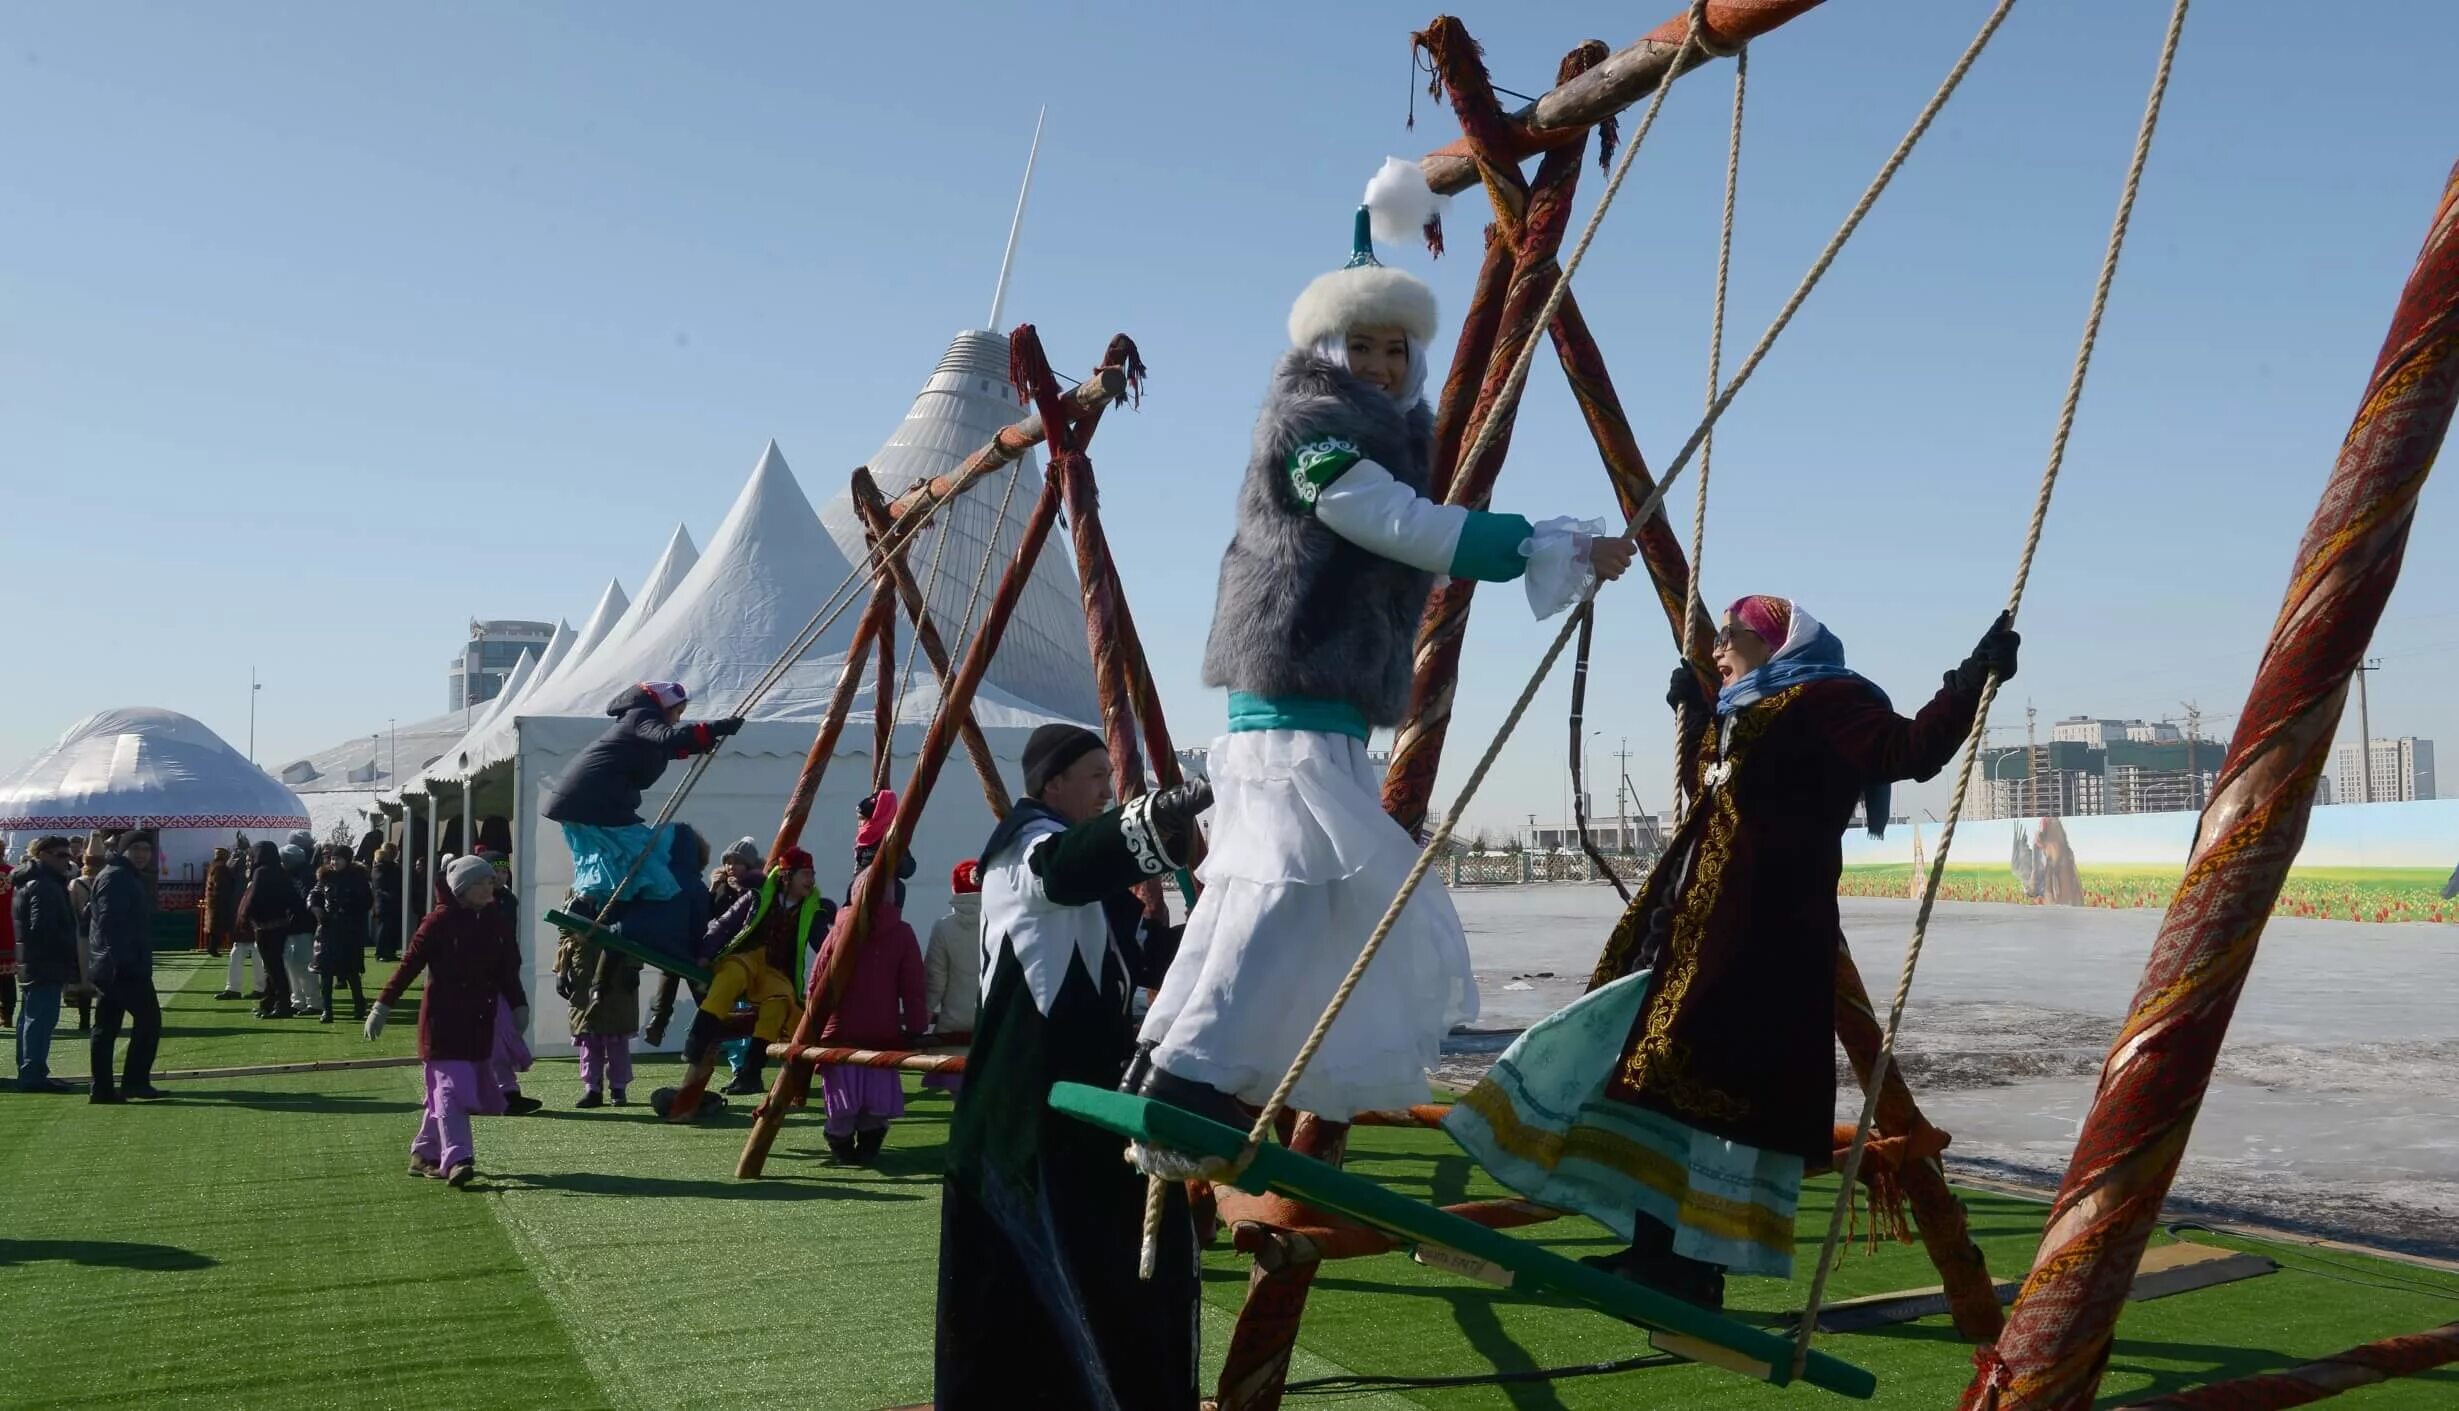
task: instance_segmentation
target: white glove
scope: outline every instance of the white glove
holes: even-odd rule
[[[371,1042],[377,1040],[385,1028],[389,1012],[389,1006],[380,1001],[372,1005],[364,1026],[364,1037]]]

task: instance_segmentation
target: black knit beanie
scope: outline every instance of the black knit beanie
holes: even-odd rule
[[[1025,794],[1036,797],[1050,779],[1063,772],[1089,752],[1106,748],[1102,737],[1080,726],[1062,723],[1050,723],[1037,728],[1028,739],[1023,755]]]

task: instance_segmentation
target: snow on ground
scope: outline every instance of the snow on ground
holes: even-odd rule
[[[2269,924],[2172,1197],[2173,1208],[2459,1256],[2459,929],[2280,919]],[[1935,914],[1901,1035],[1900,1059],[1930,1118],[1955,1135],[1949,1162],[1969,1171],[2048,1185],[2057,1181],[2162,917],[2157,911],[2078,910],[1942,903]],[[1454,894],[1480,975],[1483,1015],[1448,1044],[1445,1077],[1473,1076],[1518,1029],[1576,997],[1622,904],[1608,886],[1465,887]],[[1910,902],[1844,898],[1844,928],[1872,991],[1891,993],[1915,909]],[[1844,1073],[1838,1119],[1855,1118],[1860,1096]]]

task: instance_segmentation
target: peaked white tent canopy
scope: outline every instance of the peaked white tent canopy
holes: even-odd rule
[[[577,633],[573,645],[555,669],[546,673],[538,685],[542,688],[560,672],[585,659],[604,641],[629,608],[630,601],[619,580],[609,580],[596,605]]]
[[[643,590],[613,622],[596,646],[603,647],[624,641],[645,622],[656,614],[698,562],[699,552],[686,528],[678,523],[646,578]]]
[[[869,463],[871,475],[890,498],[955,468],[1023,414],[1008,389],[1009,341],[999,334],[978,330],[958,333],[897,429]],[[1065,539],[1055,535],[1039,558],[984,684],[1006,695],[1073,720],[1099,718],[1079,587]],[[996,529],[997,545],[984,598],[1014,554],[1042,480],[1038,455],[1032,453],[944,509],[907,550],[918,581],[926,582],[939,533],[948,535],[938,581],[930,590],[930,611],[952,650],[985,552]],[[822,509],[820,518],[845,556],[858,562],[867,552],[864,528],[847,492],[841,492]],[[1018,481],[1003,524],[999,509],[1012,475]]]
[[[577,641],[577,635],[567,620],[559,620],[546,648],[539,656],[529,679],[522,684],[525,691],[533,691],[561,668]],[[498,697],[507,704],[517,704],[517,697],[508,689]]]
[[[29,837],[141,826],[157,829],[165,877],[192,880],[215,846],[229,844],[237,831],[276,836],[309,825],[309,813],[297,796],[192,717],[157,708],[124,708],[99,712],[79,721],[48,749],[0,779],[0,831],[6,832],[10,856],[18,855]]]

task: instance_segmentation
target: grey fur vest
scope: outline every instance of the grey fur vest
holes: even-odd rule
[[[1404,409],[1378,390],[1302,350],[1280,360],[1255,429],[1252,456],[1239,497],[1235,534],[1221,561],[1216,608],[1203,666],[1206,685],[1274,697],[1304,697],[1350,703],[1374,726],[1396,726],[1405,714],[1412,673],[1412,645],[1435,575],[1386,559],[1348,542],[1319,523],[1288,484],[1286,466],[1296,447],[1326,437],[1345,438],[1402,482],[1424,493],[1430,473],[1432,417],[1422,401]]]

